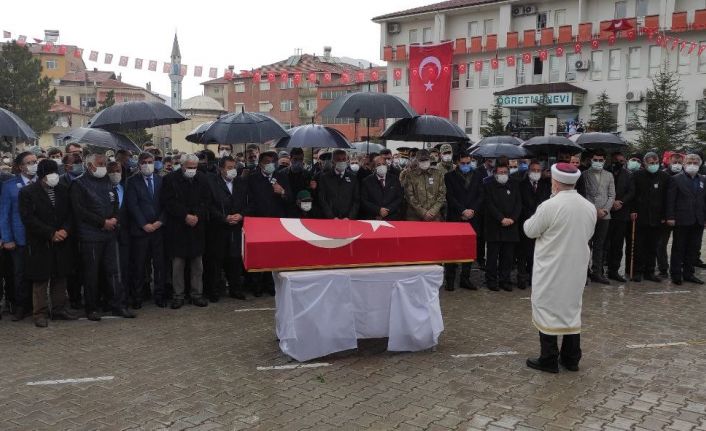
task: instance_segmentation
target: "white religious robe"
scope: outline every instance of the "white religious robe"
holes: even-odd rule
[[[582,298],[590,256],[589,241],[593,235],[597,217],[595,206],[581,196],[574,189],[561,192],[539,205],[534,215],[524,223],[523,227],[527,236],[536,240],[535,246],[531,298],[533,323],[540,332],[550,335],[579,334],[581,329],[581,320]]]

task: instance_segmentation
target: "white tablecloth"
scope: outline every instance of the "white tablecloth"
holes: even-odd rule
[[[437,344],[439,335],[444,329],[439,300],[439,290],[443,280],[443,267],[436,265],[279,272],[274,273],[276,292],[276,330],[282,352],[297,360],[304,361],[324,356],[335,352],[357,348],[357,338],[379,338],[388,337],[388,351],[417,351],[431,348]]]

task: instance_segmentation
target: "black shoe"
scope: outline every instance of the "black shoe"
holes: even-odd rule
[[[94,312],[89,312],[87,315],[87,319],[93,321],[100,321],[101,319],[101,317],[97,312],[93,311]]]
[[[182,300],[173,300],[172,304],[171,305],[171,309],[178,309],[182,307],[184,303],[184,301]]]
[[[77,320],[78,316],[72,313],[67,310],[61,310],[52,313],[52,320]]]
[[[241,292],[236,290],[230,290],[229,292],[229,296],[232,298],[240,300],[246,300],[246,299],[245,295]]]
[[[24,319],[28,315],[25,311],[23,307],[19,306],[17,306],[15,312],[12,316],[11,320],[14,322],[20,321]]]
[[[135,314],[128,309],[126,308],[122,308],[124,309],[117,309],[112,311],[112,315],[114,316],[126,318],[135,318],[136,316]]]
[[[142,302],[140,301],[134,301],[132,304],[132,308],[136,310],[141,309],[142,307]]]
[[[273,287],[269,287],[271,288],[267,288],[267,292],[270,296],[274,297],[276,295],[275,288]]]
[[[650,281],[659,283],[663,280],[661,278],[653,274],[646,274],[645,273],[644,278],[646,281]]]
[[[192,300],[192,304],[199,307],[205,307],[208,305],[208,301],[205,299],[201,297],[199,297]]]
[[[609,280],[603,275],[599,274],[592,274],[590,277],[591,281],[594,282],[606,285],[610,285],[611,284]]]
[[[512,286],[509,284],[499,284],[500,288],[505,291],[510,292],[513,290]]]
[[[559,364],[568,370],[574,372],[578,372],[579,370],[578,364],[569,363],[565,361],[560,357],[559,360]]]
[[[263,294],[261,290],[257,290],[253,292],[253,296],[256,297],[262,297]]]
[[[681,278],[677,278],[673,277],[671,280],[673,285],[682,285],[683,283],[682,279]]]
[[[704,283],[704,281],[692,275],[690,276],[684,277],[684,281],[701,285],[705,284]]]
[[[454,284],[454,280],[452,279],[446,279],[444,283],[444,289],[447,291],[454,291],[455,289]]]
[[[47,318],[42,316],[43,317],[38,317],[34,319],[35,326],[42,328],[44,328],[48,327],[48,322]]]
[[[167,301],[163,299],[156,299],[155,301],[155,305],[160,308],[166,308],[167,306]]]
[[[608,278],[622,283],[627,281],[626,279],[617,272],[609,272],[608,274]]]
[[[694,264],[695,267],[702,268],[706,268],[706,263],[704,263],[701,259]]]
[[[466,277],[462,277],[460,281],[460,288],[470,290],[477,290],[477,287]]]
[[[669,278],[669,275],[667,271],[665,270],[660,270],[659,273],[659,277],[666,279]]]
[[[219,300],[220,299],[218,295],[211,295],[208,297],[208,301],[214,303],[218,302]]]
[[[538,359],[534,359],[530,358],[526,360],[526,365],[530,368],[542,371],[552,373],[558,373],[559,371],[558,365],[552,366],[543,365]]]
[[[635,274],[632,278],[631,281],[634,282],[642,282],[643,278],[643,276],[639,274]]]
[[[527,283],[523,281],[518,281],[517,286],[517,288],[521,290],[525,290],[527,287]]]
[[[70,301],[70,308],[76,310],[80,310],[83,308],[81,302],[82,301]]]
[[[487,285],[488,289],[492,291],[496,291],[496,292],[500,290],[498,287],[499,286],[491,285]]]

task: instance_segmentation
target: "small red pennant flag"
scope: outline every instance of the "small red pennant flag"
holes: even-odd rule
[[[574,44],[574,53],[577,54],[581,54],[582,52],[582,43],[577,42],[577,43]]]
[[[394,80],[398,80],[397,81],[401,80],[402,74],[402,70],[399,68],[395,68],[393,71]]]
[[[127,66],[128,62],[128,57],[126,56],[121,56],[119,60],[119,66],[123,67]]]
[[[217,78],[217,68],[213,67],[212,66],[209,70],[209,78],[213,79]]]
[[[7,39],[11,38],[11,32],[7,31],[3,31],[3,37]]]
[[[331,82],[332,78],[332,76],[330,72],[325,72],[323,78],[324,82],[329,83]]]
[[[506,63],[508,67],[515,67],[516,63],[516,59],[514,55],[510,55],[506,57]]]
[[[629,30],[628,32],[627,30],[626,36],[629,41],[633,41],[636,40],[636,31],[634,30]]]
[[[89,55],[89,61],[93,62],[97,62],[99,53],[96,51],[94,51],[92,50]]]
[[[532,62],[532,57],[531,53],[523,53],[522,55],[522,59],[524,64],[528,64]]]
[[[261,78],[261,74],[259,71],[255,71],[253,75],[253,83],[258,84],[261,82],[262,76]]]
[[[349,83],[350,81],[350,73],[348,72],[342,72],[340,77],[340,81],[345,84]]]
[[[45,52],[52,52],[54,47],[53,43],[51,42],[46,42],[42,47],[42,51]]]
[[[679,51],[682,52],[685,48],[687,44],[687,41],[683,41],[683,39],[680,44],[680,46]]]
[[[227,80],[232,80],[233,78],[233,73],[230,69],[226,69],[224,72],[224,79]]]
[[[563,47],[562,46],[558,46],[555,51],[555,55],[558,57],[563,57],[565,51]]]
[[[83,49],[81,48],[74,48],[73,55],[76,58],[81,58],[83,53]]]
[[[180,65],[180,70],[179,72],[180,76],[186,76],[188,72],[188,66],[186,65]]]
[[[361,82],[365,81],[365,72],[363,71],[360,71],[356,72],[356,80],[357,82]]]
[[[299,72],[297,72],[293,74],[293,83],[294,81],[295,85],[299,85],[299,82],[300,84],[302,78],[302,74]]]
[[[104,63],[107,64],[111,64],[113,59],[113,54],[107,53],[106,53],[104,57]],[[164,72],[168,72],[168,70]]]
[[[378,81],[379,79],[379,72],[376,70],[372,70],[370,74],[371,81]]]
[[[698,56],[701,56],[704,51],[705,49],[706,51],[706,45],[700,45],[698,52]]]
[[[416,78],[418,76],[419,72],[417,68],[412,68],[411,71],[412,76]]]
[[[308,81],[312,83],[316,82],[317,80],[317,74],[314,72],[310,72],[308,75]]]
[[[139,58],[135,58],[134,67],[136,69],[142,69],[143,64],[143,60]]]
[[[593,39],[591,42],[591,46],[593,50],[596,50],[600,48],[600,41],[597,39]]]
[[[697,45],[695,42],[691,42],[688,52],[688,54],[692,54],[695,49],[696,49]]]
[[[648,40],[653,40],[654,38],[654,30],[651,28],[646,28],[645,31],[646,31],[648,36]]]
[[[491,69],[496,70],[498,69],[499,65],[499,60],[496,58],[492,58],[490,61],[490,63]]]
[[[197,77],[201,77],[203,72],[203,70],[202,66],[195,66],[194,69],[194,76]]]
[[[280,72],[280,82],[287,82],[289,78],[289,75],[287,71],[282,71],[284,72]]]
[[[151,71],[156,71],[158,62],[154,60],[150,60],[148,64],[148,70]],[[214,67],[214,72],[216,72]],[[215,76],[215,73],[214,74]]]
[[[608,44],[609,46],[613,46],[614,45],[616,41],[616,37],[615,34],[613,34],[608,37]]]
[[[448,74],[450,70],[449,66],[447,65],[446,65],[442,67],[442,70],[444,74]]]
[[[539,53],[539,57],[541,61],[547,61],[548,58],[548,54],[547,50],[541,50]]]
[[[267,75],[267,80],[271,83],[276,81],[276,76],[274,72],[268,72]]]
[[[170,73],[171,71],[171,63],[165,62],[164,64],[163,62],[163,67],[162,69],[163,73]]]
[[[467,67],[465,63],[462,63],[458,65],[458,70],[459,74],[465,74],[467,71]]]
[[[57,50],[57,53],[60,55],[66,55],[67,51],[67,47],[64,45],[60,45]]]
[[[481,72],[483,68],[483,62],[479,60],[476,60],[474,63],[474,70],[477,72]]]
[[[20,35],[16,41],[19,46],[23,46],[27,43],[26,42],[27,37],[24,35]]]
[[[680,39],[678,38],[673,38],[671,48],[673,50],[679,45],[680,41]]]

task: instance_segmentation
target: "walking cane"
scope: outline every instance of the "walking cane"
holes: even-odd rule
[[[632,230],[631,239],[632,237],[631,246],[630,267],[630,279],[632,280],[634,273],[634,260],[635,242],[636,220],[632,220]]]

